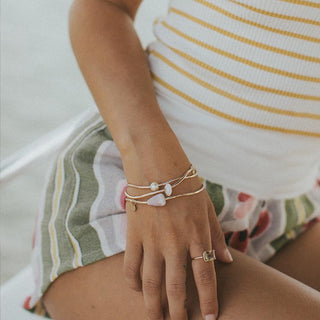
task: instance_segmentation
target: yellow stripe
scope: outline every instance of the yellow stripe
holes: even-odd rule
[[[61,192],[62,184],[62,157],[60,156],[58,164],[57,177],[57,186],[54,194],[53,207],[53,211],[52,216],[50,220],[49,226],[50,240],[52,247],[53,265],[50,277],[51,281],[52,281],[56,278],[57,274],[58,262],[58,255],[57,240],[54,228],[54,224],[58,211],[58,205]]]
[[[228,114],[222,112],[206,105],[177,89],[163,80],[157,76],[152,72],[151,73],[152,78],[164,87],[177,95],[193,104],[198,107],[206,111],[216,115],[222,118],[238,123],[246,126],[274,131],[280,132],[288,134],[295,134],[299,135],[315,137],[320,138],[320,133],[302,131],[298,130],[288,129],[277,127],[256,123],[235,117]]]
[[[294,200],[297,211],[297,220],[298,218],[297,224],[302,224],[306,217],[306,214],[303,206],[301,202],[299,197],[296,197]]]
[[[166,22],[162,21],[162,23],[165,27],[183,38],[218,54],[234,60],[250,66],[261,70],[287,77],[300,80],[320,83],[320,78],[306,76],[289,72],[271,67],[260,64],[238,56],[222,50],[199,40],[195,39],[175,28],[167,24]],[[157,40],[161,41],[160,39]]]
[[[259,104],[234,95],[226,91],[220,89],[198,78],[175,64],[167,58],[160,54],[159,52],[152,50],[151,53],[160,59],[165,63],[178,72],[182,74],[191,80],[205,88],[229,99],[237,102],[247,106],[253,108],[267,112],[288,116],[296,117],[301,118],[308,118],[318,120],[320,120],[320,115],[293,111],[287,110],[283,110]]]
[[[286,237],[289,239],[294,239],[296,236],[296,232],[294,230],[290,230],[290,231],[286,233]]]
[[[265,15],[280,19],[298,22],[319,26],[320,26],[320,22],[318,21],[302,18],[298,17],[279,14],[272,12],[264,10],[245,4],[242,3],[235,0],[229,0],[229,1],[246,8],[249,10]]]
[[[249,45],[279,54],[284,55],[298,59],[307,61],[315,63],[320,63],[320,58],[305,55],[275,47],[259,42],[243,37],[223,29],[206,22],[198,18],[184,12],[178,9],[171,7],[168,12],[173,12],[190,20],[198,24],[203,26],[208,29],[213,30],[225,36]]]
[[[295,33],[284,30],[274,28],[260,24],[256,22],[251,21],[235,15],[213,4],[203,0],[193,0],[205,6],[233,19],[249,25],[260,28],[265,30],[283,35],[290,37],[296,38],[307,41],[313,42],[320,43],[320,38],[316,38]]]
[[[209,65],[204,62],[199,60],[192,56],[188,55],[188,54],[170,46],[168,46],[172,51],[186,59],[191,62],[209,71],[217,74],[222,77],[223,77],[240,84],[254,89],[272,93],[275,94],[286,96],[299,99],[309,100],[320,101],[320,96],[312,96],[294,93],[295,92],[289,92],[272,88],[262,86],[245,80],[237,77],[215,68]],[[312,118],[320,118],[320,115],[312,115],[311,119]]]
[[[299,0],[279,0],[283,2],[288,2],[292,4],[295,4],[305,6],[316,8],[319,8],[320,10],[320,4],[314,3],[309,1]]]

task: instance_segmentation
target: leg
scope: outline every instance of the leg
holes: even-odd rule
[[[317,318],[320,313],[320,293],[298,281],[282,273],[231,248],[230,249],[235,261],[228,266],[215,260],[217,274],[220,311],[219,320],[250,320],[263,319],[284,320],[288,319],[305,320],[312,320]],[[129,320],[146,319],[142,293],[133,291],[127,287],[122,275],[123,252],[111,257],[64,274],[54,281],[44,297],[44,304],[51,315],[55,320],[110,319]],[[201,320],[201,316],[193,276],[189,273],[188,293],[189,299],[189,320]],[[166,320],[171,319],[167,315]],[[199,260],[199,264],[204,262]]]
[[[320,291],[320,223],[318,222],[309,229],[300,235],[293,241],[284,246],[276,255],[267,261],[267,264],[276,269],[302,282],[315,289]]]

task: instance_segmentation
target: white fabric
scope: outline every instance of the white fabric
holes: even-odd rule
[[[296,196],[311,189],[320,166],[320,1],[313,1],[319,8],[304,6],[282,1],[250,1],[171,0],[167,16],[155,20],[154,33],[157,39],[148,46],[148,60],[160,107],[171,125],[190,159],[201,173],[210,180],[261,198],[273,198],[277,199]],[[199,41],[222,51],[264,66],[304,77],[313,77],[319,80],[309,81],[290,77],[257,68],[206,48]],[[273,48],[292,52],[287,55],[241,41],[204,26],[194,21],[201,21],[212,26]],[[272,16],[272,14],[284,14],[314,21],[317,25],[288,20]],[[291,33],[286,35],[249,24],[230,17],[230,15],[271,28]],[[221,94],[222,91],[245,101],[274,109],[265,111]],[[251,5],[270,14],[261,14],[238,4]],[[289,115],[285,112],[296,112],[312,114],[311,117]],[[220,116],[216,111],[238,119],[239,122]],[[293,36],[299,34],[304,37],[312,37],[312,41]],[[204,63],[206,67],[189,59],[185,55]],[[258,125],[253,127],[240,122],[249,121]],[[230,76],[225,76],[211,70],[211,67]],[[255,84],[268,89],[262,90],[255,87]],[[269,126],[277,129],[266,129],[262,126]],[[208,107],[207,109],[201,108],[197,103]],[[185,37],[196,39],[197,43]],[[300,55],[298,58],[290,54]],[[237,81],[229,77],[237,77]],[[289,130],[297,130],[297,134]]]

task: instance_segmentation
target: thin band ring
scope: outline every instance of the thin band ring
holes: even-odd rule
[[[193,257],[192,260],[202,259],[206,262],[212,261],[216,260],[215,251],[216,250],[207,250],[203,251],[203,252],[202,256]]]

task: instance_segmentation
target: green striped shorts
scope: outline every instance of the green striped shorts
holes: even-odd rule
[[[53,162],[48,174],[40,204],[33,240],[32,266],[35,287],[32,295],[26,298],[24,307],[34,313],[49,317],[42,306],[41,297],[53,281],[64,272],[92,263],[126,250],[126,223],[125,200],[126,179],[124,173],[120,154],[105,123],[98,112],[94,112],[74,130]],[[297,197],[282,199],[259,199],[249,194],[201,178],[212,201],[228,245],[254,258],[264,262],[274,255],[279,249],[315,223],[320,222],[320,173],[315,179],[313,189]]]

